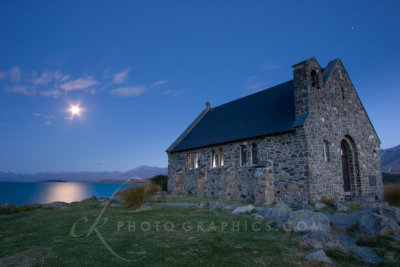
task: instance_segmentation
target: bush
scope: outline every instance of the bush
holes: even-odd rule
[[[156,175],[150,179],[151,181],[152,182],[160,186],[162,191],[167,191],[168,177],[169,176],[163,175]]]
[[[391,206],[392,205],[400,206],[400,184],[388,184],[384,185],[384,200],[388,202]]]
[[[125,189],[121,190],[117,193],[121,198],[124,203],[127,204],[128,207],[132,207],[136,208],[140,207],[143,202],[148,198],[152,196],[157,192],[161,191],[161,187],[158,185],[152,183],[152,184],[137,186],[132,186]]]
[[[338,201],[337,200],[337,198],[331,197],[327,197],[323,196],[325,197],[321,197],[319,201],[319,202],[323,203],[329,207],[332,208],[334,207],[334,202]]]

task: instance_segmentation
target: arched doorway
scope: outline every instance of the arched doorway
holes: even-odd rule
[[[344,190],[345,192],[349,192],[351,191],[350,180],[349,161],[348,149],[346,148],[346,144],[344,140],[342,140],[341,145],[341,149],[342,167],[343,174]]]
[[[353,139],[349,136],[345,136],[345,138],[341,142],[341,154],[342,164],[343,182],[343,186],[345,194],[352,196],[361,195],[361,182],[360,177],[358,157],[357,148]]]

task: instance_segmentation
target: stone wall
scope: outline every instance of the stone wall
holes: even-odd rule
[[[382,199],[383,187],[380,162],[380,142],[349,77],[339,59],[324,85],[320,66],[313,58],[295,67],[300,72],[307,75],[295,77],[300,80],[296,84],[307,87],[294,89],[300,91],[307,91],[307,108],[301,107],[302,111],[307,110],[309,115],[305,128],[310,151],[309,165],[310,171],[310,195],[312,199],[317,199],[321,196],[330,196],[339,198],[340,200],[349,199],[359,196]],[[344,188],[341,149],[342,139],[347,143],[350,155],[349,165],[351,175],[351,192],[345,193]],[[310,75],[312,69],[316,71],[320,80],[319,88],[312,86]],[[324,148],[326,142],[328,157],[324,155]]]
[[[299,128],[295,131],[267,137],[249,139],[244,141],[181,152],[169,153],[168,186],[169,191],[176,193],[189,193],[200,196],[211,197],[232,200],[241,200],[254,201],[258,203],[270,203],[274,201],[283,201],[293,204],[308,200],[308,189],[307,182],[308,169],[307,160],[308,154],[305,134],[303,128]],[[224,166],[220,167],[218,163],[216,168],[210,167],[210,151],[214,150],[216,154],[216,162],[219,163],[219,152],[222,148],[224,155]],[[197,152],[199,156],[199,168],[195,169],[193,163],[190,171],[187,161],[188,153],[192,154],[193,161]],[[240,162],[240,147],[245,145],[247,153],[247,165],[241,166]],[[253,144],[257,145],[257,152],[258,164],[251,164],[251,148]]]

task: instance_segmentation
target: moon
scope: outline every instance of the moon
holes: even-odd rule
[[[75,117],[76,116],[80,116],[83,110],[80,106],[76,104],[77,105],[71,105],[68,111],[69,111],[70,115],[70,117],[71,119]]]

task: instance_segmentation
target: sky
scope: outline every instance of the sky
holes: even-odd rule
[[[205,107],[206,100],[215,106],[292,79],[292,65],[314,56],[321,66],[338,57],[342,60],[382,142],[381,148],[390,148],[400,143],[400,1],[151,1],[8,1],[0,0],[0,171],[27,173],[50,171],[125,171],[140,165],[166,167],[168,159],[165,150]],[[81,107],[79,115],[72,116],[68,109],[73,105]]]

